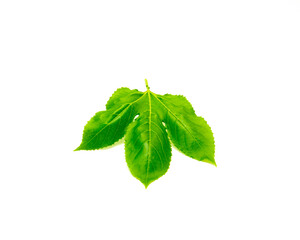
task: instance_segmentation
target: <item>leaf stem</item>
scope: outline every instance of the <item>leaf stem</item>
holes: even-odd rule
[[[150,87],[148,86],[148,82],[146,78],[145,81],[145,82],[147,90],[150,90]]]

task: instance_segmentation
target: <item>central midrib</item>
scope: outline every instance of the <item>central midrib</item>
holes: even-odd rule
[[[150,151],[151,145],[151,113],[152,115],[151,110],[152,112],[151,107],[152,107],[151,104],[151,97],[150,92],[151,91],[147,90],[148,95],[149,107],[149,130],[148,128],[149,135],[148,148],[147,163],[146,180],[146,184],[148,184],[148,179],[149,167],[151,159],[151,149]]]

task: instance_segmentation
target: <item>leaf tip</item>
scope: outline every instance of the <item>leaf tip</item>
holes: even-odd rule
[[[72,151],[76,151],[83,150],[79,147],[81,146],[78,147]]]
[[[139,179],[142,184],[143,184],[146,190],[148,187],[153,181],[151,181],[143,179],[141,179],[143,180]]]
[[[209,162],[216,167],[217,167],[217,165],[214,158]]]
[[[211,160],[211,159],[206,158],[202,160],[201,161],[214,165],[216,168],[217,166],[217,165],[214,159]]]

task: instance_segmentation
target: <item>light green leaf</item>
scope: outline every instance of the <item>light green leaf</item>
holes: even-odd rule
[[[130,88],[118,88],[113,94],[108,101],[106,105],[106,109],[109,110],[109,109],[118,108],[118,107],[123,105],[132,103],[134,102],[141,97],[144,93],[141,92],[135,89],[133,90],[128,89]]]
[[[124,137],[126,127],[130,124],[136,115],[136,110],[134,107],[134,103],[144,94],[135,90],[131,90],[127,88],[120,88],[115,92],[109,100],[107,104],[107,110],[96,113],[86,125],[84,129],[82,142],[79,147],[74,150],[94,150],[99,149],[110,146],[119,140]]]
[[[156,96],[156,99],[162,104],[165,109],[165,114],[163,120],[165,123],[167,128],[168,134],[172,142],[176,147],[178,149],[186,155],[194,159],[210,163],[216,166],[214,158],[214,153],[215,149],[214,140],[213,134],[211,129],[207,123],[202,117],[198,117],[195,113],[191,105],[186,98],[182,96],[166,94],[168,95]]]
[[[138,118],[132,123],[130,125],[125,138],[125,151],[127,164],[133,176],[140,180],[146,187],[152,182],[166,173],[169,167],[171,159],[171,146],[164,125],[163,125],[151,103],[152,99],[151,93],[149,91],[144,102],[144,108],[148,110],[142,112]]]
[[[189,157],[216,165],[214,158],[215,148],[213,134],[210,127],[204,119],[196,115],[192,106],[184,96],[167,94],[165,95],[158,95],[150,91],[146,80],[147,91],[143,93],[136,90],[131,90],[127,88],[123,88],[117,89],[106,104],[106,111],[100,111],[87,123],[84,129],[82,142],[76,150],[92,150],[99,149],[110,146],[120,139],[125,135],[125,154],[127,164],[133,176],[140,180],[147,187],[152,182],[156,180],[165,174],[169,167],[171,159],[171,153],[170,138],[173,144],[182,152]]]

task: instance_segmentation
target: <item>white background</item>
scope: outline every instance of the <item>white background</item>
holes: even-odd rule
[[[300,4],[298,0],[204,1],[53,1],[22,1],[2,0],[0,4],[0,102],[1,106],[0,131],[0,240],[21,239],[73,239],[147,239],[300,239],[299,175],[300,165],[299,141],[300,129],[299,105],[300,57]],[[152,91],[161,94],[168,93],[185,95],[193,105],[198,115],[203,116],[212,127],[215,138],[217,167],[188,158],[174,149],[170,168],[166,175],[153,183],[147,189],[131,175],[126,165],[123,144],[107,150],[72,152],[81,142],[83,126],[96,112],[102,110],[113,91],[122,86],[145,91],[144,78],[148,79]]]

